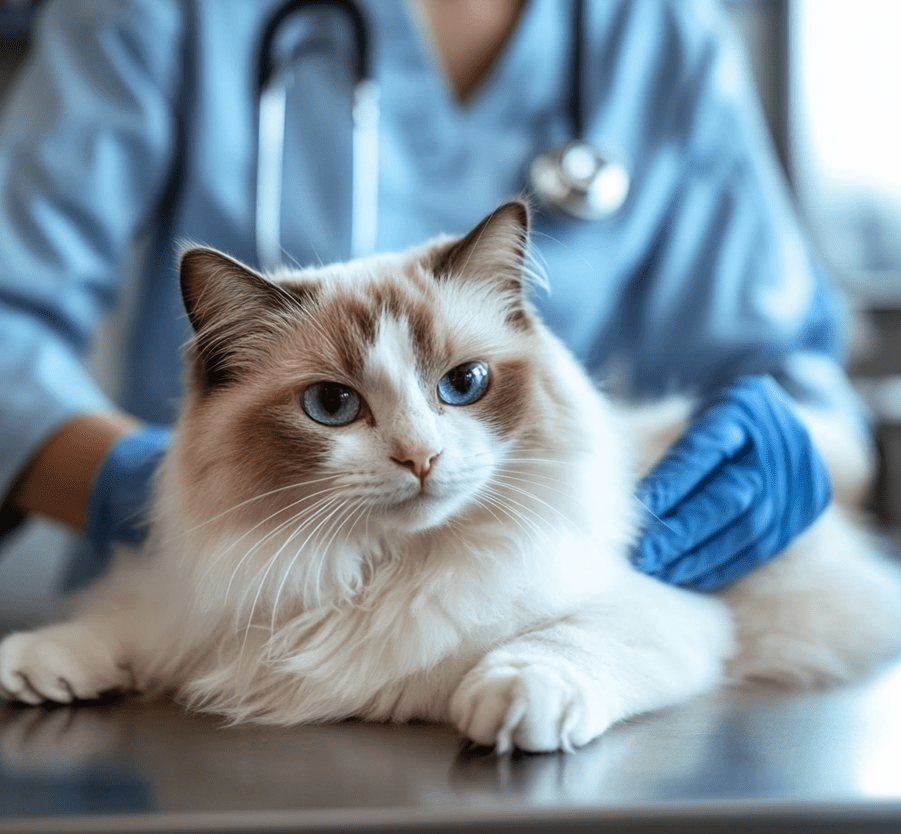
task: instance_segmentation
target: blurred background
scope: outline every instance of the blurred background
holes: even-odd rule
[[[744,42],[776,148],[812,238],[846,300],[851,324],[850,370],[859,389],[872,410],[881,460],[879,479],[871,501],[874,517],[890,528],[901,529],[901,106],[897,94],[901,75],[901,52],[896,43],[901,26],[901,1],[892,0],[720,0]],[[60,605],[55,592],[67,535],[49,525],[34,524],[12,554],[0,561],[0,606],[6,618],[22,620],[52,616]],[[0,104],[17,67],[27,55],[34,4],[0,0]],[[110,323],[91,360],[101,382],[116,365],[117,322]]]

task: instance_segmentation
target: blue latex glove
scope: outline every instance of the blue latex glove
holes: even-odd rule
[[[148,504],[152,478],[170,442],[172,429],[159,426],[147,426],[123,436],[113,444],[95,477],[89,501],[86,536],[97,556],[102,560],[107,559],[114,544],[140,544],[146,533]]]
[[[638,497],[652,516],[649,527],[634,556],[637,568],[666,582],[699,590],[713,590],[728,584],[773,557],[820,515],[832,495],[826,468],[782,389],[769,377],[745,377],[720,393],[707,405],[696,422],[637,488]]]

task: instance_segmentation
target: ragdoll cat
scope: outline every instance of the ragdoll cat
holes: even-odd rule
[[[181,257],[182,294],[195,335],[188,352],[187,395],[173,444],[158,476],[150,537],[140,554],[122,554],[110,573],[82,598],[72,621],[9,636],[0,645],[0,683],[10,696],[32,703],[90,698],[111,689],[168,692],[187,705],[239,720],[283,724],[344,719],[452,721],[474,743],[538,751],[578,748],[626,716],[678,702],[726,680],[766,677],[804,684],[850,679],[901,648],[901,580],[853,525],[832,508],[785,555],[718,595],[688,593],[639,574],[628,563],[641,518],[633,496],[633,452],[622,418],[529,307],[526,290],[527,209],[515,201],[500,207],[464,238],[441,238],[412,251],[262,277],[219,252],[188,248]]]

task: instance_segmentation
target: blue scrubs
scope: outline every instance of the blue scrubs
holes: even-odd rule
[[[278,0],[150,1],[45,2],[30,58],[5,111],[0,138],[0,494],[5,494],[37,447],[79,413],[112,407],[81,363],[103,316],[128,295],[135,309],[125,342],[119,406],[148,421],[168,423],[177,412],[181,388],[181,347],[190,333],[178,290],[174,252],[184,239],[205,243],[254,264],[257,45]],[[771,372],[793,394],[850,413],[855,401],[842,371],[835,300],[810,254],[777,167],[742,59],[714,3],[679,0],[606,0],[587,3],[585,89],[587,134],[626,153],[634,181],[625,207],[611,221],[585,222],[538,215],[534,239],[551,284],[536,300],[547,321],[594,372],[618,368],[625,388],[642,397],[677,389],[710,391],[745,373]],[[569,139],[566,107],[572,34],[567,1],[531,0],[491,74],[464,104],[454,100],[405,3],[395,0],[368,0],[375,72],[381,84],[378,248],[404,248],[441,232],[463,233],[505,198],[523,192],[527,168],[534,155]],[[288,102],[281,242],[293,262],[310,264],[348,257],[350,204],[349,65],[342,17],[318,10],[301,23],[336,39],[336,50],[310,55],[299,67]]]

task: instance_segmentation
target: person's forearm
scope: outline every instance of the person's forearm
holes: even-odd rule
[[[115,440],[139,425],[135,419],[123,414],[112,413],[82,415],[66,425],[50,438],[31,460],[13,487],[8,500],[16,510],[26,515],[37,513],[47,516],[80,531],[84,531],[89,498],[94,477],[108,450]]]

